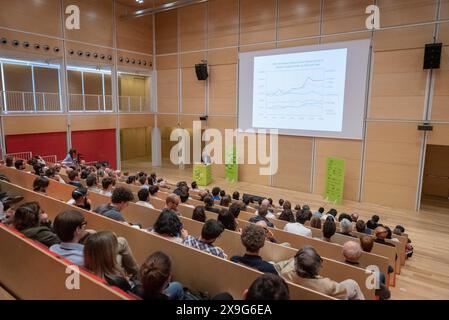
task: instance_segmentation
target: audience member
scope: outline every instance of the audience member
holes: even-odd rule
[[[225,229],[233,231],[240,232],[240,230],[238,226],[238,222],[233,213],[226,209],[221,209],[218,215],[217,220],[217,221],[221,222]]]
[[[138,193],[138,197],[139,201],[136,202],[136,204],[142,206],[152,209],[154,209],[154,206],[151,204],[150,197],[149,189],[145,188],[141,188]]]
[[[340,227],[341,231],[338,233],[340,234],[351,237],[356,237],[351,234],[351,233],[353,229],[353,226],[351,221],[345,218],[343,219],[342,219],[340,223]]]
[[[282,278],[277,275],[267,273],[258,277],[244,293],[243,299],[249,301],[262,301],[285,300],[289,300],[289,289],[287,283]]]
[[[217,238],[223,233],[224,229],[223,225],[219,222],[215,220],[208,220],[203,226],[201,233],[201,238],[196,238],[189,235],[184,239],[183,244],[206,252],[221,258],[227,259],[227,256],[222,249],[218,247],[213,245]]]
[[[312,231],[308,228],[305,227],[304,224],[307,221],[308,215],[302,210],[297,213],[296,218],[296,222],[294,223],[287,223],[284,228],[284,232],[285,231],[299,235],[308,237],[312,237]]]
[[[46,190],[48,187],[50,182],[48,178],[44,176],[40,176],[35,179],[33,183],[33,191],[44,194],[46,194]]]
[[[203,223],[206,221],[206,216],[205,211],[203,206],[198,206],[194,208],[192,216],[192,219]]]
[[[73,205],[79,208],[90,211],[92,207],[92,203],[90,199],[87,198],[88,192],[86,188],[81,187],[74,190],[73,189],[72,195],[72,199],[70,199],[67,203],[71,205]]]
[[[356,223],[356,228],[357,232],[364,233],[368,235],[371,235],[372,231],[366,227],[366,225],[364,221],[362,220],[358,220]]]
[[[364,300],[364,296],[360,289],[359,285],[354,280],[350,279],[345,280],[339,283],[327,278],[319,277],[319,272],[322,266],[322,259],[315,249],[310,246],[305,246],[296,253],[295,257],[277,264],[276,266],[282,277],[289,281],[338,299],[359,300]]]
[[[279,217],[279,220],[288,221],[286,222],[294,223],[295,221],[295,217],[291,209],[291,203],[288,201],[284,201],[283,204],[283,210]]]
[[[324,222],[322,232],[323,232],[323,236],[322,240],[328,242],[332,242],[331,239],[334,234],[335,234],[336,230],[336,224],[333,218],[334,217],[330,217]]]
[[[105,177],[107,178],[102,179],[101,183],[102,185],[102,190],[99,192],[102,194],[109,197],[112,196],[112,192],[116,182],[115,183],[115,179],[109,177]]]
[[[178,215],[173,211],[169,209],[164,208],[158,218],[153,227],[153,231],[161,236],[166,238],[175,242],[182,243],[184,239],[188,236],[188,232],[184,229],[182,224],[179,219]]]
[[[321,219],[318,217],[312,217],[311,221],[310,222],[310,227],[313,228],[317,229],[321,229]]]
[[[129,202],[134,200],[134,196],[130,190],[123,187],[117,187],[113,192],[111,198],[111,203],[102,205],[96,208],[94,212],[102,215],[114,220],[121,222],[126,222],[121,212],[129,205]]]
[[[266,223],[269,227],[274,228],[274,226],[272,222],[267,219],[268,209],[266,205],[261,205],[258,211],[258,214],[253,217],[252,216],[249,220],[249,222],[253,223],[257,223],[257,222],[262,220],[266,222]]]
[[[244,256],[235,256],[231,257],[231,261],[236,263],[240,263],[256,269],[262,272],[267,273],[272,273],[277,275],[277,272],[273,265],[268,262],[264,261],[259,255],[260,249],[264,246],[266,238],[265,231],[262,227],[252,224],[246,227],[243,231],[241,235],[241,240],[243,245],[246,249],[246,252]]]
[[[370,236],[364,236],[360,238],[360,243],[363,251],[366,252],[370,253],[372,251],[374,244],[374,239]]]

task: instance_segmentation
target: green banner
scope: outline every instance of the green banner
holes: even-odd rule
[[[337,204],[341,204],[343,200],[344,187],[345,169],[345,160],[333,157],[327,157],[327,171],[325,185],[325,197],[327,201],[333,202]]]
[[[211,171],[212,166],[210,165],[199,164],[197,165],[193,165],[193,181],[196,181],[199,186],[208,186],[212,181],[212,169]]]
[[[237,159],[236,146],[231,147],[233,148],[229,148],[226,150],[225,161],[225,177],[228,182],[234,183],[238,181],[238,168]]]

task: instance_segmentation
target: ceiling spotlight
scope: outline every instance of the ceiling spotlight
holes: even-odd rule
[[[54,47],[54,52],[58,53],[60,51],[59,47]]]
[[[107,59],[110,61],[112,61],[112,56],[110,55],[108,55]]]
[[[123,60],[123,57],[119,57],[119,62],[123,62],[124,58]]]
[[[12,44],[14,45],[12,46],[18,46],[19,45],[19,41],[17,40],[13,40]]]
[[[25,48],[29,48],[30,45],[29,42],[23,42],[23,47]]]
[[[134,0],[139,4],[143,4],[144,2],[144,0]]]
[[[50,47],[48,45],[44,45],[43,48],[45,51],[49,51]]]
[[[7,44],[8,40],[5,38],[1,38],[0,43],[4,45]]]
[[[40,44],[34,44],[34,48],[36,49],[40,49]]]
[[[70,49],[69,52],[70,55],[73,55],[74,54],[74,50],[72,49]]]
[[[91,53],[90,52],[86,52],[85,55],[86,57],[90,57],[91,55]]]
[[[96,53],[94,53],[93,56],[94,58],[98,58],[98,54]]]

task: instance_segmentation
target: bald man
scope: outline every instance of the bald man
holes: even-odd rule
[[[391,243],[386,242],[386,240],[388,233],[387,229],[381,226],[378,226],[374,231],[376,238],[374,241],[381,244],[393,247],[395,247],[395,245]]]
[[[352,222],[357,222],[359,218],[359,215],[356,213],[352,213],[351,216]]]
[[[359,265],[359,259],[361,256],[363,251],[359,243],[354,241],[347,241],[343,246],[342,253],[345,258],[346,263],[353,265]]]
[[[180,197],[175,194],[170,194],[166,199],[166,204],[165,208],[173,211],[179,215],[181,214],[178,211],[178,207],[180,203]]]
[[[261,203],[261,207],[263,206],[267,208],[267,211],[266,218],[272,219],[276,219],[277,218],[274,214],[269,200],[268,199],[264,199]],[[255,213],[258,214],[258,211]]]

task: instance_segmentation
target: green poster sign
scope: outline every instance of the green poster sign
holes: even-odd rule
[[[233,148],[229,148],[226,150],[225,161],[225,176],[227,181],[233,183],[237,182],[238,180],[238,168],[237,159],[236,148],[234,145]]]
[[[341,204],[343,200],[344,187],[345,167],[345,160],[333,157],[327,157],[327,171],[325,185],[325,197],[327,201],[333,202],[337,204]]]
[[[212,169],[211,171],[212,166],[210,165],[199,164],[193,166],[193,181],[196,181],[199,186],[208,186],[212,181]]]

